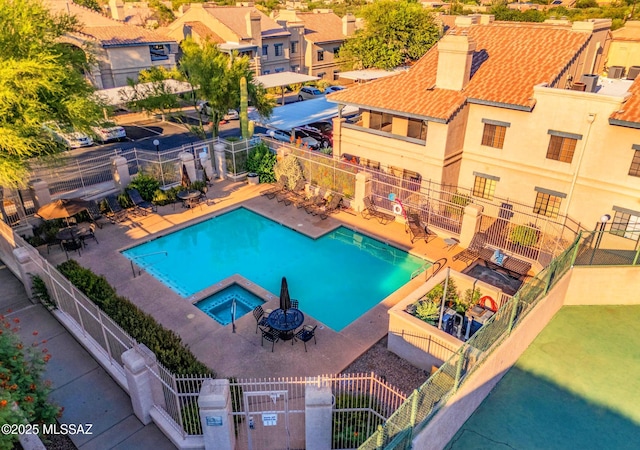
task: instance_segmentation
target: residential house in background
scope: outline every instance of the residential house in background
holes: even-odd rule
[[[254,7],[236,7],[218,6],[206,3],[193,3],[182,7],[183,15],[170,24],[167,32],[171,37],[180,42],[190,36],[197,42],[202,42],[207,39],[219,44],[221,50],[227,52],[235,51],[252,59],[257,74],[275,73],[289,70],[289,42],[290,32]]]
[[[280,24],[291,32],[289,59],[292,72],[300,72],[332,81],[339,79],[340,70],[338,62],[339,51],[345,40],[354,35],[356,28],[356,18],[352,14],[348,14],[341,18],[330,10],[316,10],[304,13],[292,10],[281,10],[272,12],[272,17]]]
[[[541,24],[494,22],[491,16],[459,17],[455,26],[413,67],[404,73],[329,95],[328,99],[343,105],[357,106],[362,114],[359,123],[347,123],[342,119],[334,119],[334,155],[345,155],[371,167],[380,167],[424,184],[431,181],[470,189],[472,199],[502,202],[506,209],[512,204],[526,205],[532,217],[553,218],[568,216],[592,229],[604,213],[612,216],[620,234],[640,227],[640,86],[632,80],[615,80],[595,75],[602,72],[611,21],[607,19],[594,19],[582,22],[553,21]]]
[[[118,87],[127,85],[127,78],[137,80],[140,71],[153,67],[161,67],[170,68],[175,67],[178,46],[176,41],[160,33],[109,18],[99,13],[66,0],[46,0],[45,5],[54,13],[59,14],[64,13],[76,16],[82,25],[80,32],[68,34],[65,39],[68,43],[81,49],[86,52],[91,52],[96,62],[86,75],[93,85],[100,89]]]

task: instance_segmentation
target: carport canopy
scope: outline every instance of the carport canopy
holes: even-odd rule
[[[364,70],[359,70],[344,72],[339,73],[340,78],[349,79],[357,82],[364,81],[369,81],[385,77],[399,74],[404,71],[389,71],[378,69],[362,69]]]
[[[114,106],[124,105],[134,97],[135,91],[131,86],[120,87],[98,90],[94,94],[102,99],[107,105]],[[170,79],[168,79],[163,81],[168,91],[174,94],[179,94],[193,91],[193,87],[188,83]],[[141,93],[149,95],[153,92],[153,87],[154,83],[150,82],[148,83],[141,83],[137,85],[137,88]]]
[[[288,132],[293,128],[305,125],[310,123],[329,119],[338,116],[338,106],[336,103],[328,102],[324,96],[316,99],[307,100],[274,108],[271,117],[266,120],[260,117],[256,119],[256,124],[268,128],[272,128]],[[342,116],[358,112],[358,108],[350,106],[345,106],[342,112]]]
[[[294,84],[318,80],[320,77],[313,76],[287,71],[258,76],[253,81],[260,84],[265,88],[282,87]]]

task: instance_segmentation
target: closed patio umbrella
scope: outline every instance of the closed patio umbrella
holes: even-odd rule
[[[291,301],[289,293],[288,288],[286,277],[282,277],[281,285],[280,298],[280,309],[286,311],[291,308]]]
[[[46,220],[61,219],[67,219],[67,226],[68,224],[68,218],[72,216],[88,209],[91,204],[90,202],[79,198],[73,198],[71,199],[60,199],[46,205],[38,209],[37,214],[40,217]]]

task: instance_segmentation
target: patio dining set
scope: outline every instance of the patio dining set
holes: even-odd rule
[[[315,335],[317,325],[304,324],[304,314],[297,308],[299,307],[298,300],[290,299],[288,289],[286,278],[283,276],[281,285],[280,308],[273,310],[268,309],[265,311],[260,305],[253,309],[253,315],[256,321],[256,334],[260,329],[261,335],[261,347],[265,340],[272,343],[272,353],[274,350],[275,343],[279,341],[291,341],[292,345],[297,341],[303,342],[306,353],[307,349],[306,343],[312,339],[317,343]]]

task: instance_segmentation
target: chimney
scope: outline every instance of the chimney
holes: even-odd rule
[[[450,34],[444,36],[437,45],[438,55],[438,61],[436,83],[437,88],[454,90],[459,91],[465,88],[469,81],[473,54],[476,47],[475,41],[466,35],[454,35]]]
[[[261,45],[261,15],[257,10],[253,9],[247,13],[246,18],[247,32],[250,38]]]
[[[109,0],[109,6],[111,13],[113,19],[123,21],[125,20],[124,4],[122,0]]]
[[[343,35],[347,36],[351,36],[355,33],[356,25],[356,19],[354,15],[348,12],[342,19],[342,29]]]

